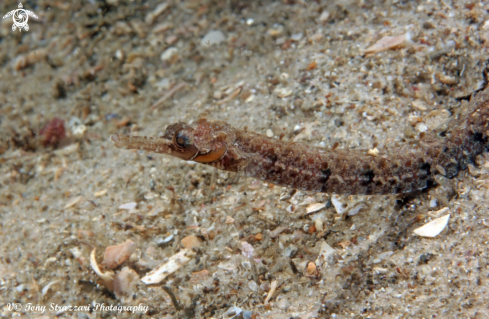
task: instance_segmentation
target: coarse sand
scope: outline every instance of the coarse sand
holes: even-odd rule
[[[12,31],[13,19],[23,19],[21,10],[0,23],[0,317],[38,318],[322,318],[489,318],[489,277],[488,252],[489,230],[489,154],[480,155],[472,167],[428,190],[404,196],[348,196],[297,191],[157,154],[117,149],[108,138],[114,133],[159,136],[170,123],[195,121],[202,115],[272,137],[325,148],[370,149],[417,142],[427,131],[442,131],[453,118],[463,113],[472,92],[484,86],[489,44],[489,3],[480,1],[377,1],[373,0],[317,1],[172,0],[164,1],[97,0],[83,1],[43,0],[23,2],[23,9],[33,12],[39,19],[29,16],[27,29]],[[439,235],[432,238],[418,236],[412,231],[446,214],[450,219]],[[0,16],[18,8],[18,1],[0,1]]]

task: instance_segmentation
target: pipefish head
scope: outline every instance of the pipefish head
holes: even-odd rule
[[[205,119],[200,119],[196,122],[191,124],[182,123],[178,123],[168,126],[163,136],[159,137],[132,136],[117,134],[110,137],[116,147],[124,149],[131,149],[142,150],[166,154],[185,160],[192,160],[197,162],[210,164],[223,158],[227,154],[229,140],[229,136],[234,134],[233,128],[224,122],[216,121],[208,121]]]
[[[217,121],[208,121],[204,117],[192,124],[180,123],[173,124],[167,127],[163,138],[171,142],[168,147],[172,150],[171,155],[187,160],[191,160],[202,163],[211,163],[220,159],[226,154],[227,150],[226,137],[227,137],[226,130],[230,126],[223,122]]]

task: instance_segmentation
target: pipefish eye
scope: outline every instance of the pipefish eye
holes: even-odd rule
[[[174,136],[174,142],[176,145],[178,147],[182,149],[188,148],[191,144],[190,139],[186,134],[181,131],[178,131]]]

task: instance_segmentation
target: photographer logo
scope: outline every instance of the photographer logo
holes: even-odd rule
[[[27,23],[28,21],[29,16],[34,17],[32,18],[38,19],[38,17],[32,12],[28,10],[23,9],[23,4],[19,2],[18,9],[14,10],[11,11],[4,16],[3,15],[3,19],[7,19],[11,16],[13,17],[13,21],[12,30],[16,31],[18,28],[20,32],[23,29],[28,32],[29,28],[29,27]]]

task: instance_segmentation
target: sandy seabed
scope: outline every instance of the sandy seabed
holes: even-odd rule
[[[446,127],[450,118],[462,113],[468,96],[483,85],[489,44],[489,3],[473,1],[237,1],[42,1],[23,1],[24,8],[38,15],[28,19],[29,30],[12,31],[12,16],[0,23],[0,317],[51,318],[55,317],[256,318],[489,318],[488,214],[489,156],[480,155],[473,167],[441,185],[409,196],[346,196],[295,191],[201,165],[154,154],[116,149],[108,138],[115,132],[158,137],[170,123],[194,121],[202,114],[251,131],[319,147],[371,149],[418,141],[421,133]],[[417,237],[412,231],[439,216],[451,214],[446,228],[435,238]],[[163,265],[168,272],[158,284],[146,285],[148,272]],[[1,1],[1,16],[19,7],[16,1]],[[387,39],[395,42],[379,48],[374,45]]]

